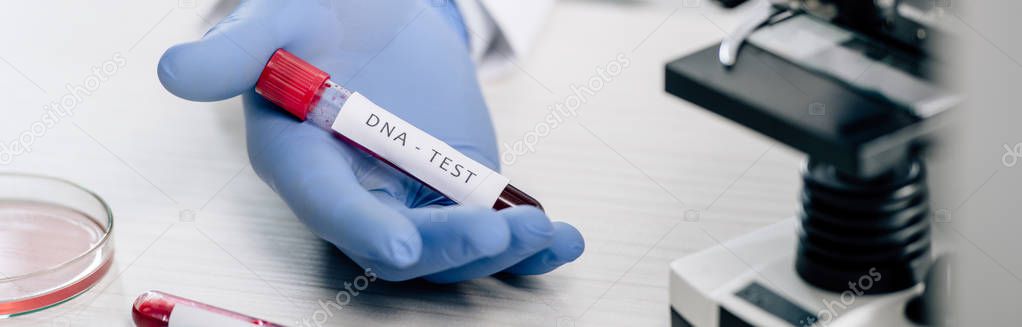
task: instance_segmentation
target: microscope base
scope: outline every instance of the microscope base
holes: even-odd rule
[[[850,282],[847,291],[838,293],[815,288],[802,280],[795,271],[795,256],[798,222],[792,217],[749,234],[671,262],[669,287],[672,326],[813,326],[915,326],[905,315],[906,303],[923,291],[922,283],[900,292],[878,295],[867,295],[863,293],[884,276],[874,271]]]

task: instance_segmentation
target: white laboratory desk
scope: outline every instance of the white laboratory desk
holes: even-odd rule
[[[667,262],[792,215],[795,208],[800,155],[662,92],[664,62],[713,43],[738,22],[738,17],[704,1],[606,1],[562,1],[557,5],[534,52],[515,62],[513,74],[484,84],[500,142],[515,141],[543,119],[550,106],[571,96],[571,84],[583,84],[617,55],[626,56],[632,64],[590,98],[575,115],[550,132],[531,153],[504,168],[516,184],[541,200],[553,217],[576,225],[585,237],[587,250],[579,260],[545,276],[507,279],[488,278],[454,285],[374,282],[323,324],[332,326],[392,324],[437,325],[644,326],[668,324]],[[132,326],[129,308],[135,296],[148,289],[159,289],[291,325],[311,315],[359,273],[359,268],[310,233],[250,168],[245,151],[240,100],[193,104],[164,92],[154,73],[159,56],[170,45],[200,37],[227,5],[201,1],[126,1],[118,2],[64,2],[58,7],[30,1],[7,5],[0,35],[0,89],[3,95],[0,141],[10,142],[40,117],[46,104],[67,94],[66,84],[79,84],[97,66],[119,54],[127,63],[34,143],[31,150],[0,169],[58,176],[78,182],[105,197],[115,212],[116,264],[100,285],[77,299],[53,309],[15,319],[0,320],[0,326]]]

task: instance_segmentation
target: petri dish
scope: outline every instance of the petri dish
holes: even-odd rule
[[[0,173],[0,318],[13,317],[43,310],[65,302],[85,292],[98,282],[110,268],[113,255],[112,234],[113,216],[108,206],[99,196],[80,186],[62,179],[28,174]]]

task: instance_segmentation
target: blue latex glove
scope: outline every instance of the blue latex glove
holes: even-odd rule
[[[445,141],[476,160],[497,169],[498,155],[492,126],[464,40],[430,0],[318,1],[248,0],[198,41],[173,46],[161,57],[158,70],[160,80],[172,94],[195,101],[217,101],[243,94],[249,157],[256,173],[270,185],[311,230],[337,247],[364,268],[371,268],[380,278],[393,281],[422,277],[433,282],[453,282],[482,277],[503,271],[522,275],[546,273],[579,257],[585,244],[579,232],[567,223],[552,223],[540,209],[519,206],[500,211],[480,207],[456,206],[432,190],[309,123],[301,123],[253,92],[253,87],[265,63],[276,48],[284,48],[332,74],[332,80],[361,93],[411,123]]]

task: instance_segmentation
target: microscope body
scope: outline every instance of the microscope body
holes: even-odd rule
[[[885,8],[871,1],[789,1],[764,7],[768,11],[754,27],[724,40],[720,47],[709,47],[667,64],[664,87],[668,92],[803,152],[809,156],[802,172],[801,210],[792,218],[705,251],[677,260],[671,266],[672,325],[679,326],[735,326],[758,325],[799,326],[836,326],[933,324],[932,310],[920,298],[935,255],[931,250],[930,209],[923,152],[932,145],[930,136],[945,123],[948,110],[959,104],[959,98],[938,80],[943,61],[933,50],[944,34],[920,21],[902,17],[906,10],[935,9],[910,7],[905,1],[890,1]]]

